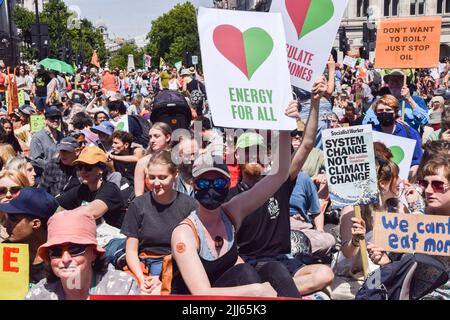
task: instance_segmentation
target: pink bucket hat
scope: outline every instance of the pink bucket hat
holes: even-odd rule
[[[48,221],[48,231],[47,242],[39,247],[38,254],[41,258],[47,261],[49,260],[48,251],[49,247],[66,243],[89,245],[95,245],[97,253],[102,254],[106,251],[98,245],[96,238],[96,224],[94,218],[90,215],[86,213],[69,213],[64,211],[54,214]]]

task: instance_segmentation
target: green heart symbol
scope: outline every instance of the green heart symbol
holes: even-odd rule
[[[391,146],[389,148],[393,156],[393,157],[391,160],[398,165],[402,162],[405,156],[405,154],[402,148],[398,146]]]
[[[334,5],[332,0],[313,0],[310,5],[300,34],[299,35],[299,39],[303,37],[307,34],[322,26],[332,18],[334,14]]]
[[[122,122],[121,122],[117,124],[116,129],[118,131],[123,131],[125,124]]]
[[[272,51],[274,45],[272,39],[268,33],[264,30],[260,28],[251,28],[245,31],[243,34],[244,45],[248,71],[248,79],[250,79],[254,73],[264,62],[268,58]]]

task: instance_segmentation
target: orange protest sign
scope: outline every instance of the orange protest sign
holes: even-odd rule
[[[418,18],[396,19],[381,20],[378,25],[375,55],[375,66],[378,68],[433,68],[437,66],[439,62],[440,38],[442,17],[422,17]]]
[[[0,300],[23,300],[28,292],[29,284],[29,259],[28,244],[0,244]]]
[[[424,215],[401,214],[382,212],[376,212],[374,215],[374,241],[375,245],[387,251],[406,253],[423,253],[431,255],[446,256],[450,256],[450,216]]]

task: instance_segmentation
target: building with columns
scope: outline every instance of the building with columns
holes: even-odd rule
[[[381,19],[417,16],[432,16],[441,15],[443,18],[441,34],[441,42],[440,55],[441,59],[445,57],[450,57],[450,0],[349,0],[341,25],[346,28],[346,33],[352,48],[358,48],[362,46],[363,22],[375,22]],[[269,11],[272,0],[214,0],[215,7],[227,9],[246,10]],[[335,41],[334,47],[339,48],[338,35]],[[375,54],[371,51],[371,58]],[[339,57],[342,58],[341,52]]]

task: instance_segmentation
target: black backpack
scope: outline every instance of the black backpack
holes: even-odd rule
[[[139,125],[141,133],[139,137],[135,137],[137,143],[141,145],[145,148],[147,148],[149,143],[149,137],[150,123],[145,119],[141,116],[137,115],[131,115],[130,117],[134,119]]]
[[[150,118],[152,123],[159,122],[167,123],[173,131],[180,128],[189,129],[192,118],[191,110],[185,98],[181,93],[171,90],[163,90],[156,95],[152,104],[152,110]]]
[[[355,299],[358,300],[417,300],[421,298],[447,282],[449,278],[444,265],[440,261],[433,257],[425,254],[418,253],[414,254],[402,254],[400,261],[394,261],[386,265],[381,267],[370,274],[357,293]],[[425,280],[422,277],[426,270],[429,278]]]

